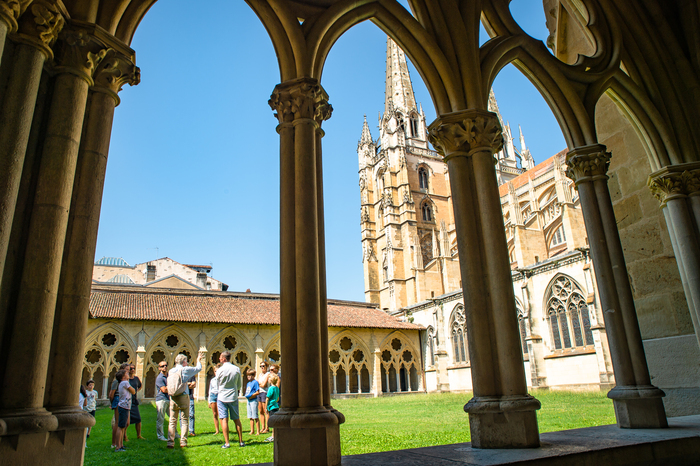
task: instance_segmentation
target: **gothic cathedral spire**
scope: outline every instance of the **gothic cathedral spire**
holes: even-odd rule
[[[410,77],[404,52],[391,38],[387,38],[386,80],[385,113],[389,113],[394,110],[400,110],[406,115],[414,111],[418,114],[412,83]]]

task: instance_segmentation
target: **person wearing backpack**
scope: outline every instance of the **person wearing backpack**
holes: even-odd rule
[[[202,369],[201,361],[203,354],[199,352],[197,360],[197,365],[193,367],[188,366],[187,356],[180,354],[175,357],[175,366],[169,371],[167,379],[167,390],[170,397],[170,413],[167,446],[167,448],[174,448],[174,442],[177,432],[176,427],[178,416],[180,419],[181,430],[180,439],[180,447],[187,447],[187,436],[189,420],[189,392],[187,381]]]

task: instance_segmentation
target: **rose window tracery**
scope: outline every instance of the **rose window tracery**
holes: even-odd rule
[[[419,374],[420,368],[416,360],[417,353],[407,345],[405,341],[400,338],[393,338],[381,352],[381,386],[383,392],[394,392],[415,391],[419,389]]]

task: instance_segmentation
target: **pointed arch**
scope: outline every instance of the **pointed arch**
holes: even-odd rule
[[[585,290],[578,282],[568,275],[559,272],[552,279],[545,290],[543,307],[544,313],[549,323],[550,334],[552,343],[552,350],[559,351],[590,346],[594,345],[590,319],[590,311],[586,299],[587,294]]]
[[[464,305],[462,303],[458,303],[453,309],[450,315],[449,322],[449,331],[453,352],[453,361],[457,364],[468,364],[470,360],[468,348],[468,344],[466,324],[466,317]]]
[[[370,393],[370,364],[372,360],[371,353],[367,344],[359,335],[348,329],[343,329],[331,338],[329,345],[329,374],[333,393]]]

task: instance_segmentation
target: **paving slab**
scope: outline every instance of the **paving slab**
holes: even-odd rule
[[[342,466],[371,466],[380,465],[423,466],[427,465],[444,466],[487,466],[508,465],[547,466],[561,465],[572,466],[642,465],[647,466],[673,466],[700,465],[700,415],[669,418],[669,429],[622,429],[614,425],[601,426],[546,433],[540,434],[541,446],[535,449],[506,449],[492,450],[472,448],[470,443],[445,445],[367,454],[342,456]],[[265,462],[265,466],[274,464]]]

